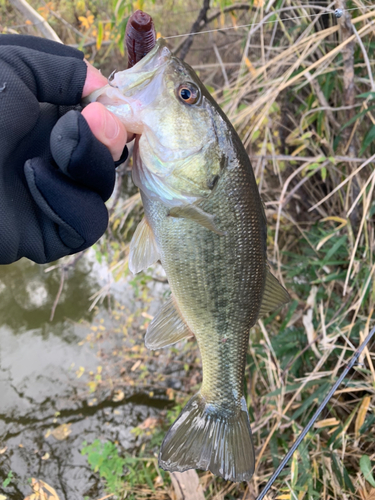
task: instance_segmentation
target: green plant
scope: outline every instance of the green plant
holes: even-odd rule
[[[115,444],[108,441],[103,443],[99,440],[95,440],[91,445],[87,445],[86,440],[83,444],[83,447],[81,451],[82,455],[87,455],[87,459],[90,466],[94,472],[98,472],[100,476],[105,480],[106,489],[111,493],[118,495],[123,493],[124,489],[126,470],[126,460],[122,457],[119,456],[118,450]]]
[[[120,456],[116,445],[110,441],[102,442],[96,439],[91,445],[87,445],[87,441],[83,443],[82,455],[87,455],[88,462],[93,471],[99,473],[100,477],[104,479],[105,483],[105,488],[110,494],[114,494],[119,498],[124,498],[125,494],[127,499],[138,499],[137,488],[147,485],[150,492],[155,492],[156,488],[164,484],[166,479],[166,473],[158,468],[157,459],[145,445],[142,446],[137,456],[128,454]],[[155,439],[150,439],[150,447],[160,446],[162,440],[162,436],[160,432],[155,432]]]
[[[2,484],[3,488],[6,488],[12,481],[14,477],[12,471],[9,471],[7,476],[5,480],[4,480]]]

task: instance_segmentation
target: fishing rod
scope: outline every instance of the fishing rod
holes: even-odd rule
[[[334,394],[348,373],[355,364],[360,356],[375,334],[375,326],[367,336],[362,344],[357,348],[350,361],[338,379],[326,395],[324,399],[308,423],[298,437],[284,458],[267,483],[265,487],[257,498],[256,500],[263,500],[282,471],[288,462],[316,421]]]

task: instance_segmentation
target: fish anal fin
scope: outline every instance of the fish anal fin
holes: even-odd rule
[[[160,259],[158,248],[155,239],[154,235],[145,217],[144,217],[137,227],[135,231],[130,244],[129,259],[129,269],[134,274],[146,269]]]
[[[273,311],[279,307],[287,303],[291,300],[290,296],[286,289],[280,284],[276,277],[272,274],[267,267],[266,274],[266,281],[261,305],[259,313],[259,317],[261,317],[269,312]]]
[[[190,469],[210,470],[213,474],[235,482],[249,481],[254,473],[255,458],[250,423],[245,401],[243,401],[242,409],[231,415],[207,403],[203,397],[198,393],[186,405],[177,419],[168,432],[163,442],[159,456],[159,465],[165,470],[173,472],[183,472]]]
[[[169,210],[169,216],[179,218],[184,218],[192,220],[209,230],[221,236],[226,235],[226,232],[221,230],[218,227],[215,222],[215,215],[210,214],[206,212],[194,204],[189,205],[173,207]]]
[[[158,313],[151,322],[147,330],[145,338],[145,344],[148,349],[154,350],[172,345],[183,339],[194,335],[182,318],[179,312],[173,296],[172,295],[162,307]]]

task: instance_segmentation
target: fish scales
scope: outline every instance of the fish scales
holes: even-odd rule
[[[92,100],[99,100],[122,119],[129,131],[137,134],[134,150],[133,180],[140,189],[145,215],[135,232],[130,245],[129,268],[135,274],[160,259],[168,278],[172,295],[149,325],[145,339],[146,346],[155,350],[195,334],[202,358],[203,380],[200,390],[187,404],[165,437],[159,457],[159,465],[166,470],[180,472],[193,468],[208,470],[231,481],[249,481],[254,471],[255,458],[247,406],[243,393],[243,382],[250,329],[261,315],[289,301],[289,295],[269,271],[266,254],[266,223],[264,210],[248,155],[232,125],[191,68],[170,53],[163,41],[159,40],[155,48],[131,69],[115,74],[111,84],[92,95]]]
[[[237,412],[241,409],[242,388],[249,334],[250,329],[257,320],[265,279],[266,265],[264,220],[257,187],[248,158],[234,157],[219,181],[212,198],[202,204],[202,208],[209,213],[215,213],[217,226],[228,234],[224,237],[216,234],[190,220],[169,217],[167,208],[160,203],[150,201],[146,196],[142,196],[146,216],[154,232],[161,254],[161,261],[167,275],[171,289],[181,312],[192,332],[196,335],[203,363],[203,384],[200,392],[210,404],[231,408]]]

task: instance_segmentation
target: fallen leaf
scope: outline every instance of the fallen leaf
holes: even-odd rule
[[[55,439],[60,440],[60,441],[66,439],[71,433],[72,432],[71,427],[72,424],[62,424],[53,430],[51,433]]]
[[[48,460],[50,457],[50,455],[47,451],[42,458],[42,460]]]
[[[141,362],[143,361],[139,360],[131,367],[131,371],[135,371],[141,364]]]
[[[365,397],[364,397],[360,407],[358,411],[358,414],[355,423],[355,437],[358,438],[360,429],[362,426],[365,420],[366,415],[370,405],[371,400],[371,396],[367,396]]]
[[[0,455],[5,453],[7,450],[7,446],[3,447],[5,448],[0,449]],[[1,497],[0,499],[1,500]]]
[[[246,56],[244,60],[245,63],[250,72],[253,76],[256,74],[256,70],[255,68],[248,57]]]
[[[174,390],[171,388],[167,388],[166,393],[168,397],[169,400],[173,400],[174,398]]]
[[[114,395],[112,399],[113,399],[114,402],[118,402],[123,400],[125,396],[124,392],[121,390],[116,390]]]
[[[307,336],[308,341],[311,346],[312,349],[318,358],[322,357],[316,346],[316,343],[314,342],[316,338],[316,334],[312,319],[313,319],[313,310],[311,307],[303,317],[302,320]]]
[[[0,500],[7,500],[7,497],[3,495],[0,495]]]
[[[158,419],[154,417],[148,417],[145,421],[138,426],[139,428],[143,430],[147,429],[151,429],[155,428],[158,423]]]
[[[315,423],[314,427],[317,428],[321,428],[333,426],[336,426],[340,424],[340,421],[335,418],[329,418]]]
[[[34,492],[33,494],[25,498],[24,500],[60,500],[58,495],[56,491],[49,485],[43,481],[32,478],[31,482],[31,486]],[[52,496],[47,496],[49,492]]]
[[[375,500],[375,488],[371,488],[371,490],[367,492],[365,488],[359,490],[360,495],[362,500]]]
[[[365,500],[375,500],[375,488],[370,488],[372,489],[368,492],[367,493],[367,497],[366,495]]]
[[[80,378],[83,374],[85,370],[85,368],[81,366],[79,369],[79,370],[76,371],[76,374],[77,378]]]
[[[164,482],[161,476],[159,475],[155,478],[154,482],[154,486],[156,487],[161,486],[165,483]],[[0,499],[1,500],[1,496]]]

